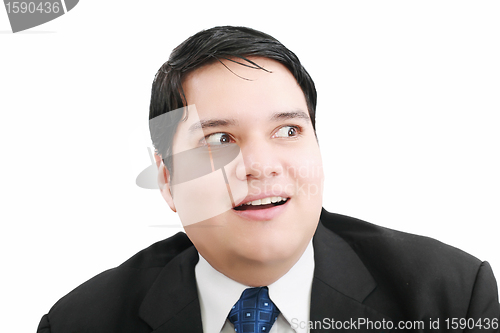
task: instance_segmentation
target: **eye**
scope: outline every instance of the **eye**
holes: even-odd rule
[[[274,137],[284,138],[291,137],[296,137],[299,135],[300,131],[299,127],[297,126],[283,126],[277,130],[273,136]]]
[[[218,145],[225,144],[233,142],[233,140],[229,134],[224,132],[220,132],[218,133],[214,133],[206,136],[204,140],[205,140],[206,144],[213,145]]]

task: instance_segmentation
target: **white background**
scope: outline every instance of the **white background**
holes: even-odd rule
[[[0,238],[2,271],[0,288],[4,332],[34,332],[40,319],[60,297],[99,272],[119,264],[141,249],[182,229],[176,215],[171,212],[157,190],[144,190],[135,185],[135,176],[151,163],[146,148],[150,143],[147,130],[150,89],[154,75],[176,45],[199,30],[218,25],[246,25],[273,35],[297,54],[314,79],[318,90],[317,129],[326,172],[325,208],[402,231],[431,236],[491,263],[498,278],[500,274],[500,255],[498,237],[500,190],[500,119],[500,1],[340,1],[330,3],[253,1],[249,2],[185,1],[81,1],[73,10],[58,19],[22,33],[12,35],[6,12],[0,7],[0,57],[1,233]]]

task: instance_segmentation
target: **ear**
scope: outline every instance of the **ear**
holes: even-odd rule
[[[155,159],[158,170],[158,184],[162,195],[165,200],[169,206],[172,210],[172,211],[176,212],[175,204],[174,203],[170,186],[170,174],[168,170],[164,164],[162,159],[159,155],[155,153]]]

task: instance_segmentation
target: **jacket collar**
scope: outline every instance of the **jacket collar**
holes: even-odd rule
[[[356,322],[360,319],[375,321],[389,320],[391,319],[379,313],[375,310],[362,303],[376,288],[376,283],[371,275],[356,253],[347,242],[327,228],[320,221],[318,228],[313,239],[315,258],[315,270],[312,288],[310,317],[311,325],[319,321],[322,325],[313,326],[310,332],[315,332],[315,328],[323,332],[335,331],[335,327],[328,327],[328,323],[332,324],[331,320],[340,321]],[[350,329],[364,329],[364,327],[350,327]]]
[[[374,321],[391,320],[362,303],[376,288],[376,283],[371,275],[351,246],[339,236],[328,229],[320,222],[313,239],[315,266],[312,289],[310,318],[310,322],[329,320],[346,320],[362,318]],[[164,267],[148,292],[139,310],[140,317],[152,327],[155,333],[166,332],[177,332],[202,333],[201,316],[194,269],[199,259],[196,249],[191,246],[173,259]]]
[[[371,275],[358,256],[346,241],[328,229],[320,222],[317,230],[313,239],[314,250],[315,254],[315,278],[321,281],[330,287],[358,302],[362,302],[377,285]]]
[[[139,316],[152,327],[155,333],[166,332],[171,332],[202,333],[202,327],[199,302],[195,277],[194,268],[198,261],[198,254],[194,246],[191,246],[173,259],[164,267],[148,292],[139,310]]]

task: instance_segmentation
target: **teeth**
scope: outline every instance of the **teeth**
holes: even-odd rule
[[[269,197],[252,201],[250,202],[245,203],[242,205],[263,205],[273,203],[275,203],[288,200],[286,199],[288,198],[283,198],[279,196],[275,197]]]

